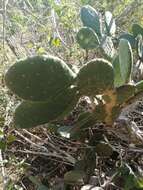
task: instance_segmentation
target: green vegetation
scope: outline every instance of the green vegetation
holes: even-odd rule
[[[2,177],[0,184],[5,190],[23,190],[27,189],[34,190],[62,190],[69,189],[82,190],[94,188],[103,190],[104,189],[139,190],[143,189],[142,160],[143,137],[142,128],[142,113],[143,79],[142,75],[143,53],[143,24],[142,11],[143,5],[142,1],[127,0],[123,1],[117,0],[110,1],[106,0],[102,1],[82,0],[75,1],[57,0],[31,0],[17,1],[13,0],[0,3],[2,13],[0,18],[1,42],[0,49],[1,65],[0,69],[1,85],[0,100],[1,106],[0,113],[0,160]]]

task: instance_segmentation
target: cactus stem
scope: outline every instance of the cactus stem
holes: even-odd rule
[[[116,103],[117,97],[117,96],[115,92],[116,91],[111,90],[107,90],[104,94],[106,96],[110,97],[110,101],[108,103],[107,102],[105,106],[106,114],[107,114],[105,120],[106,123],[110,125],[113,123],[112,116],[112,110],[114,106],[115,106],[117,102]]]

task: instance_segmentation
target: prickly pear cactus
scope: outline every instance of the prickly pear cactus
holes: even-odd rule
[[[124,106],[129,104],[131,99],[143,91],[143,81],[136,83],[132,80],[133,54],[130,43],[125,39],[121,39],[119,45],[119,49],[115,58],[112,62],[99,58],[88,61],[84,66],[83,65],[76,75],[61,59],[51,56],[37,56],[17,62],[8,70],[5,76],[5,82],[9,89],[22,99],[25,100],[15,109],[14,119],[15,125],[20,128],[28,128],[47,123],[50,123],[56,120],[61,119],[66,115],[74,108],[80,97],[84,96],[88,96],[90,103],[90,111],[81,115],[77,121],[77,125],[70,130],[71,136],[75,137],[75,134],[79,134],[80,130],[87,128],[91,125],[91,127],[97,122],[102,122],[109,126],[113,126],[121,111]],[[85,27],[86,31],[85,34],[89,37],[88,31],[95,32],[91,29]],[[141,51],[142,45],[142,41],[138,44],[139,51]]]
[[[118,41],[120,42],[121,39],[125,39],[130,43],[131,47],[135,49],[137,44],[137,41],[135,37],[133,37],[135,36],[129,33],[124,33],[120,35]]]
[[[93,49],[97,47],[98,47],[99,43],[100,43],[99,40],[99,39],[96,33],[92,29],[87,27],[82,27],[84,28],[81,28],[77,34],[77,41],[82,48],[85,49]]]
[[[64,89],[64,94],[62,93],[58,95],[51,100],[46,102],[47,101],[37,102],[27,101],[23,101],[16,109],[14,115],[14,119],[15,125],[19,128],[28,128],[39,125],[43,124],[48,123],[54,120],[61,119],[72,110],[75,105],[77,100],[76,99],[75,95],[76,91],[75,89],[68,89],[65,91]]]
[[[134,36],[137,37],[138,34],[141,34],[143,37],[143,27],[138,24],[133,24],[132,27],[132,31]]]
[[[141,34],[140,33],[137,37],[137,50],[138,56],[140,61],[143,62],[143,38]]]
[[[119,59],[120,65],[121,75],[124,82],[127,83],[131,81],[131,76],[133,64],[133,55],[132,50],[130,44],[127,40],[124,40],[122,39],[119,44]]]
[[[85,65],[82,67],[77,76],[77,83],[78,87],[80,90],[81,94],[85,95],[100,94],[107,90],[109,90],[113,88],[114,82],[114,74],[112,64],[105,60],[101,59],[96,59],[89,62]]]
[[[99,14],[94,8],[89,5],[86,5],[82,7],[81,10],[80,15],[81,13],[81,19],[83,23],[84,26],[91,28],[97,33],[97,35],[101,36],[101,24]]]
[[[72,85],[75,79],[75,75],[71,69],[63,61],[56,57],[50,56],[36,56],[34,57],[28,58],[24,60],[19,61],[10,67],[5,76],[5,82],[8,88],[18,96],[27,101],[24,101],[16,108],[14,116],[14,120],[16,127],[23,128],[28,128],[47,123],[58,118],[60,118],[72,110],[78,100],[78,96],[76,87]]]
[[[21,98],[25,100],[38,101],[46,101],[52,98],[53,96],[58,94],[64,91],[64,89],[65,89],[71,85],[75,77],[75,75],[67,65],[63,61],[58,58],[51,56],[38,56],[34,57],[28,58],[27,59],[19,61],[12,66],[8,71],[5,76],[5,80],[6,84],[8,87],[10,89]]]
[[[116,29],[115,19],[113,17],[112,13],[110,11],[106,11],[105,14],[105,25],[107,34],[113,36],[115,35]]]
[[[122,79],[120,67],[119,59],[119,55],[116,55],[113,60],[112,63],[114,71],[114,86],[117,87],[122,86],[124,83],[123,79]]]
[[[81,28],[77,34],[77,41],[81,48],[88,50],[93,49],[99,49],[99,50],[103,55],[105,57],[109,60],[114,57],[115,52],[114,45],[112,41],[112,39],[115,35],[116,29],[115,19],[113,17],[112,13],[108,11],[105,12],[105,16],[103,17],[102,17],[99,12],[89,5],[86,5],[81,8],[81,15],[80,13],[82,23],[83,23],[84,28]],[[104,19],[104,23],[103,21]]]

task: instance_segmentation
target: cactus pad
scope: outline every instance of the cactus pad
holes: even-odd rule
[[[90,5],[86,5],[82,7],[81,10],[81,19],[83,23],[83,25],[91,28],[96,32],[98,36],[101,36],[101,28],[99,15],[97,11],[92,7]]]
[[[142,91],[143,91],[143,80],[141,80],[141,81],[136,83],[135,86],[135,92],[138,93]]]
[[[141,34],[143,37],[143,27],[142,27],[138,24],[133,24],[132,26],[132,30],[133,34],[135,37],[139,34]]]
[[[107,59],[111,60],[113,57],[115,53],[114,45],[112,41],[112,38],[108,36],[103,40],[102,45],[102,52],[106,57]]]
[[[143,39],[142,35],[139,34],[137,37],[137,51],[138,55],[141,60],[143,59]]]
[[[91,49],[96,48],[99,44],[99,40],[97,34],[92,29],[87,27],[82,27],[84,28],[81,28],[77,34],[77,41],[82,48],[85,49]]]
[[[136,46],[137,42],[135,38],[132,34],[126,33],[124,33],[120,35],[119,40],[119,42],[122,38],[123,39],[127,40],[130,44],[132,48],[136,48]]]
[[[10,90],[11,90],[22,99],[36,101],[46,101],[56,95],[62,92],[65,88],[69,87],[72,83],[74,79],[75,75],[71,70],[63,61],[58,58],[51,56],[37,56],[29,58],[22,60],[16,63],[12,66],[10,68],[6,74],[5,79],[6,84]]]
[[[133,96],[134,96],[135,92],[135,86],[133,85],[127,84],[125,85],[124,85],[116,89],[117,95],[117,104],[122,104],[126,102],[128,100]]]
[[[81,94],[85,95],[102,94],[105,90],[112,89],[114,84],[114,73],[113,68],[111,63],[103,59],[94,59],[92,60],[82,67],[77,76],[77,84]]]
[[[125,39],[121,39],[119,45],[119,57],[120,67],[122,79],[123,79],[124,83],[126,83],[130,82],[131,78],[131,74],[133,65],[133,55],[130,43],[126,40]]]
[[[113,17],[112,13],[110,11],[106,11],[105,14],[105,24],[106,30],[108,35],[113,35],[114,36],[116,31],[116,27],[115,20]]]
[[[67,91],[55,98],[48,102],[33,102],[25,101],[23,102],[16,108],[14,116],[14,122],[16,127],[19,128],[29,128],[33,127],[50,122],[56,119],[61,118],[70,112],[76,104],[77,100],[76,90],[74,89],[67,90]]]
[[[114,87],[118,87],[124,84],[124,82],[122,78],[120,69],[119,56],[118,55],[113,59],[112,63],[114,71]]]

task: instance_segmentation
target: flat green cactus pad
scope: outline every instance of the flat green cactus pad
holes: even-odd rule
[[[106,30],[108,35],[113,35],[114,36],[116,31],[116,27],[115,20],[113,17],[112,13],[110,11],[106,11],[105,14],[105,24]]]
[[[89,5],[86,5],[82,7],[81,10],[81,19],[83,23],[83,25],[91,28],[96,32],[98,36],[101,36],[101,30],[100,19],[98,13],[94,8]]]
[[[102,52],[106,57],[107,59],[112,60],[113,57],[115,53],[114,45],[111,37],[108,36],[103,40],[102,45]]]
[[[114,71],[114,86],[117,87],[121,86],[125,83],[124,82],[121,75],[120,65],[119,60],[119,56],[118,55],[113,59],[112,63]]]
[[[117,101],[116,99],[117,103],[118,104],[122,104],[126,102],[128,100],[133,96],[134,96],[135,92],[135,86],[133,85],[128,84],[124,85],[116,89],[117,95]]]
[[[19,128],[29,128],[37,126],[43,124],[48,123],[56,119],[60,119],[62,118],[71,111],[76,104],[77,100],[76,90],[75,89],[71,90],[68,89],[65,93],[60,95],[61,96],[56,97],[49,102],[33,102],[25,101],[23,102],[16,108],[14,116],[14,122],[16,127]]]
[[[137,37],[137,51],[138,55],[141,60],[143,59],[143,38],[141,34],[140,33]]]
[[[138,93],[142,91],[143,91],[143,80],[141,80],[141,81],[136,83],[135,86],[135,92]]]
[[[82,27],[84,28],[81,28],[77,34],[77,41],[80,46],[84,49],[93,49],[97,47],[98,47],[99,43],[99,40],[97,35],[94,30],[91,30],[93,29],[86,27]]]
[[[114,84],[114,73],[113,68],[111,63],[103,59],[96,59],[92,60],[82,67],[77,76],[77,84],[80,92],[84,95],[89,95],[94,96],[97,94],[101,94],[105,91],[113,88]]]
[[[74,79],[75,75],[71,70],[63,61],[58,58],[51,56],[37,56],[29,58],[20,61],[11,66],[5,76],[5,81],[8,88],[21,98],[25,100],[40,101],[46,101],[56,95],[57,95],[65,90],[64,89],[71,85]]]
[[[142,27],[138,24],[133,24],[132,26],[132,30],[133,34],[135,37],[139,34],[141,34],[143,37],[143,27]]]
[[[124,82],[125,83],[129,83],[131,79],[131,75],[133,66],[133,55],[130,43],[126,40],[125,39],[121,39],[119,45],[119,59],[120,65],[121,75]]]
[[[137,40],[136,42],[135,36],[131,35],[133,34],[126,33],[124,33],[120,35],[119,38],[119,42],[122,38],[123,39],[129,40],[128,41],[130,44],[132,48],[136,48]]]

